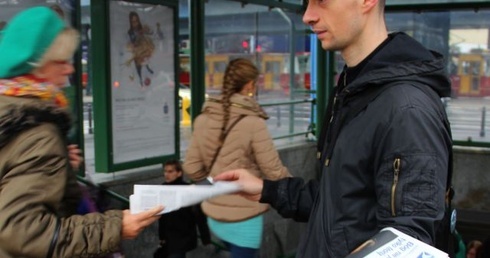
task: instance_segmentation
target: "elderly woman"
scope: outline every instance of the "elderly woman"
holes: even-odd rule
[[[55,12],[45,7],[34,7],[21,12],[10,21],[0,35],[0,257],[94,257],[117,251],[121,240],[134,238],[142,229],[158,219],[156,215],[163,208],[157,208],[138,214],[114,210],[103,213],[94,213],[82,216],[74,215],[81,196],[69,162],[66,134],[70,126],[70,119],[66,109],[67,103],[61,89],[66,84],[67,78],[74,70],[70,60],[78,45],[78,34],[74,29],[68,28]]]

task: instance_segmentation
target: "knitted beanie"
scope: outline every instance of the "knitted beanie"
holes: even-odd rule
[[[21,75],[27,74],[34,69],[33,65],[40,60],[58,35],[65,27],[64,21],[52,10],[47,7],[34,7],[22,11],[10,20],[4,30],[0,32],[0,78],[9,78]]]

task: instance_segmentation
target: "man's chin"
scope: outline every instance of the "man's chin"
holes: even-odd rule
[[[323,49],[327,51],[337,51],[341,49],[340,47],[330,41],[328,42],[323,42],[322,40],[321,44]]]

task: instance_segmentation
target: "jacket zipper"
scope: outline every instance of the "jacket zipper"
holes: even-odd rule
[[[330,127],[334,119],[335,109],[336,104],[338,95],[338,93],[336,93],[334,97],[332,105],[333,105],[332,112],[332,114],[329,123],[329,125]],[[347,85],[347,72],[345,69],[344,73],[343,80],[344,83],[343,88],[347,93],[348,95],[349,91],[345,89]],[[328,167],[330,162],[330,158],[327,157],[325,161],[325,166]],[[321,157],[321,153],[320,156],[318,157]]]
[[[334,119],[335,110],[335,106],[337,101],[337,95],[338,97],[337,93],[334,97],[332,105],[333,105],[332,109],[332,113],[329,121],[329,126],[332,126],[332,123]],[[329,165],[330,159],[327,157],[325,161],[325,166],[328,167]]]
[[[395,217],[396,215],[396,209],[395,205],[396,201],[396,189],[399,179],[400,169],[401,163],[401,159],[396,157],[393,163],[394,175],[393,182],[391,190],[391,206],[392,216]]]

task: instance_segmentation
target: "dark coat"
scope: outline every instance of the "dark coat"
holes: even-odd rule
[[[330,119],[325,120],[325,126],[332,128],[339,122],[338,118],[370,88],[391,84],[359,114],[342,126],[335,138],[326,137],[324,145],[334,144],[328,163],[324,150],[320,157],[322,172],[320,181],[311,181],[306,184],[299,178],[287,178],[276,182],[265,181],[261,201],[269,203],[283,215],[301,221],[308,221],[308,228],[298,249],[297,257],[343,257],[385,227],[392,227],[430,244],[434,241],[435,230],[444,214],[445,189],[452,143],[450,133],[445,126],[447,119],[443,106],[437,95],[444,96],[451,91],[442,55],[427,50],[419,43],[403,33],[390,35],[391,40],[376,53],[356,78],[341,91],[335,90],[336,98],[332,123],[328,124]],[[431,96],[413,84],[421,84],[432,89]]]
[[[159,220],[159,239],[165,241],[166,249],[169,254],[177,252],[186,252],[195,249],[197,245],[197,231],[196,226],[198,227],[201,239],[203,244],[210,244],[210,234],[205,215],[203,213],[200,208],[200,205],[193,205],[195,206],[185,207],[169,213],[163,214]],[[171,183],[167,185],[188,185],[181,177]]]

